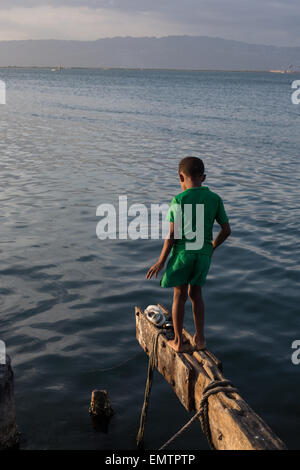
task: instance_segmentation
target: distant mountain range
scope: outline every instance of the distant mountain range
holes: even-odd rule
[[[257,70],[286,69],[292,64],[298,65],[298,71],[300,67],[300,47],[282,47],[250,44],[237,41],[200,36],[169,36],[161,38],[145,37],[141,38],[127,37],[106,38],[92,41],[56,40],[42,40],[0,41],[0,66],[23,66],[54,67],[60,64],[64,67],[117,67],[193,69],[228,70]]]

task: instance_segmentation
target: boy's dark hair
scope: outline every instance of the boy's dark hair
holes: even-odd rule
[[[186,157],[180,161],[178,171],[181,172],[192,179],[203,175],[205,170],[204,164],[202,160],[200,158],[194,157]]]

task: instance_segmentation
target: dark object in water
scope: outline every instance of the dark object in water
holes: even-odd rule
[[[92,393],[90,406],[89,411],[91,418],[93,426],[96,430],[102,432],[107,433],[110,419],[113,416],[114,412],[111,406],[107,390],[94,390]]]
[[[16,421],[14,397],[14,375],[12,370],[10,357],[6,355],[5,363],[0,363],[0,450],[9,449],[18,447],[19,438],[19,434],[17,430]]]

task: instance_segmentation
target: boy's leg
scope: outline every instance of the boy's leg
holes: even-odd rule
[[[185,309],[185,305],[187,298],[187,288],[188,286],[184,284],[180,286],[174,287],[173,303],[172,308],[172,317],[175,336],[174,340],[171,340],[167,343],[177,352],[186,352],[186,349],[183,344],[182,337],[183,322],[184,318]]]
[[[195,332],[194,340],[196,349],[200,350],[205,348],[204,325],[204,304],[202,294],[202,288],[199,286],[189,286],[189,296],[191,300],[192,304],[193,314],[196,333]]]

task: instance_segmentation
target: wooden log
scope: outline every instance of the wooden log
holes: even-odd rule
[[[262,450],[273,449],[282,450],[286,449],[285,445],[273,432],[269,427],[250,407],[238,393],[220,392],[209,397],[209,420],[212,439],[215,448],[219,450]],[[204,389],[211,382],[217,380],[226,380],[222,372],[222,365],[215,355],[208,350],[200,351],[193,351],[189,354],[185,353],[176,353],[167,343],[169,333],[165,331],[158,339],[158,364],[157,368],[171,386],[181,402],[188,411],[199,411]],[[136,336],[141,346],[148,354],[153,335],[157,335],[159,330],[149,322],[141,309],[137,306],[135,310],[136,322]],[[191,344],[192,337],[187,331],[183,330],[185,341]],[[161,304],[165,314],[169,312]]]
[[[167,344],[167,339],[168,331],[165,332],[166,336],[161,336],[158,338],[157,349],[157,355],[158,359],[157,368],[171,386],[185,408],[190,411],[194,408],[194,403],[190,388],[192,381],[193,370],[192,366],[183,354],[178,354],[171,348]],[[136,336],[141,346],[147,354],[149,354],[152,341],[154,335],[157,335],[158,329],[147,320],[142,310],[136,307]]]
[[[6,355],[6,360],[0,363],[0,450],[12,448],[18,445],[18,434],[16,424],[16,420],[14,398],[14,375],[12,370],[10,357]]]

